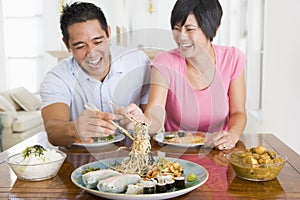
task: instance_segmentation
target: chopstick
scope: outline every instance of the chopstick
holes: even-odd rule
[[[128,131],[114,122],[115,121],[110,120],[108,121],[121,131],[124,135],[128,137],[132,140],[134,140],[134,139]],[[90,110],[99,111],[99,109],[92,104],[91,103],[87,103],[83,106],[87,109]]]
[[[130,121],[134,123],[138,123],[139,122],[136,118],[131,115],[126,113],[125,115]],[[115,107],[115,109],[119,109],[119,107],[115,104],[112,102],[110,102],[111,105]]]

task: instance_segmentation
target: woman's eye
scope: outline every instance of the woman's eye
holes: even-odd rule
[[[192,32],[196,30],[194,29],[187,29],[188,32]]]

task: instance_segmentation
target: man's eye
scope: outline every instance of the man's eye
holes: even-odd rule
[[[174,27],[173,30],[176,31],[180,31],[180,28],[178,27]]]
[[[80,49],[84,48],[84,46],[76,46],[75,49]]]
[[[102,43],[104,41],[96,41],[95,44],[98,45]]]

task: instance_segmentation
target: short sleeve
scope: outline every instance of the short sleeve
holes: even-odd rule
[[[233,67],[231,73],[231,81],[233,81],[235,80],[240,76],[244,69],[246,62],[246,56],[242,51],[237,48],[233,48],[233,61],[234,65],[231,67]]]

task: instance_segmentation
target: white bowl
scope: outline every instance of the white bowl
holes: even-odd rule
[[[22,153],[19,153],[11,156],[6,159],[6,162],[16,174],[18,179],[22,180],[31,181],[38,181],[48,179],[53,177],[56,176],[64,161],[66,157],[66,155],[64,152],[57,150],[54,151],[60,155],[58,159],[53,161],[44,162],[36,164],[22,164],[18,162],[17,161],[22,157]]]

